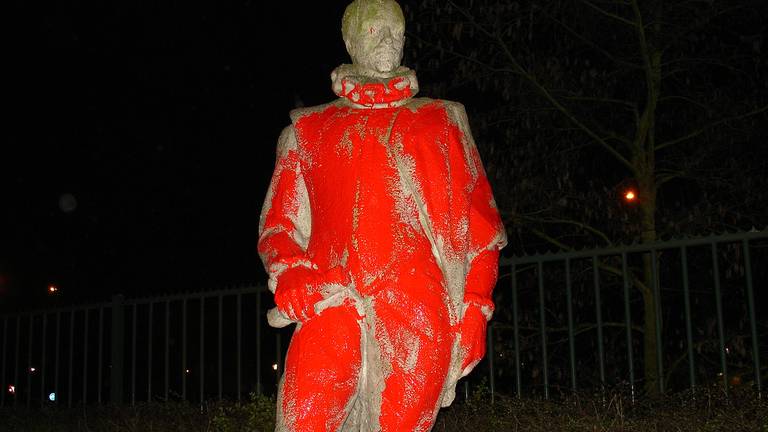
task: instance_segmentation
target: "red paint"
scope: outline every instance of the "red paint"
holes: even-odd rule
[[[387,81],[386,83],[381,82],[364,84],[350,79],[346,79],[342,80],[342,90],[340,96],[344,97],[360,105],[368,107],[383,105],[390,105],[408,98],[412,97],[412,91],[405,77],[397,77]],[[404,87],[399,90],[398,87]]]
[[[473,366],[484,355],[486,318],[480,308],[493,309],[491,294],[497,275],[498,250],[504,245],[503,229],[477,150],[459,126],[464,111],[458,104],[437,100],[422,100],[417,106],[413,100],[398,108],[360,109],[338,102],[318,111],[294,113],[294,126],[299,145],[279,157],[272,181],[271,200],[265,204],[259,249],[270,275],[276,279],[275,303],[287,317],[301,322],[294,333],[287,357],[281,404],[289,431],[331,431],[339,429],[347,414],[348,404],[359,387],[361,363],[361,328],[376,339],[386,378],[380,405],[380,424],[383,431],[428,430],[432,425],[450,366],[452,346],[459,333],[464,354],[460,367]],[[372,303],[372,317],[361,317],[350,299],[315,316],[313,305],[323,298],[322,289],[329,284],[353,285],[359,295]],[[358,95],[357,104],[389,104],[410,98],[410,87],[397,91],[395,78],[386,83],[357,84],[342,96]],[[440,260],[468,265],[462,305],[451,303],[446,276],[433,252],[433,242],[440,238]],[[301,245],[294,220],[304,204],[311,213],[311,235],[305,250]],[[412,170],[416,193],[403,193],[403,167]],[[427,208],[429,235],[419,220],[419,202]],[[461,314],[464,303],[468,305],[462,321],[450,319]],[[308,202],[302,202],[301,185],[305,185]]]

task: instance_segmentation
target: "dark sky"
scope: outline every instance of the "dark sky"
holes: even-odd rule
[[[234,283],[261,281],[265,278],[256,251],[258,216],[271,172],[277,135],[289,121],[288,111],[298,103],[313,105],[333,99],[328,73],[346,59],[339,28],[346,1],[300,2],[215,1],[202,4],[192,1],[122,2],[68,0],[46,8],[35,2],[23,2],[11,16],[12,39],[7,40],[4,104],[11,109],[0,148],[0,303],[6,306],[20,303],[22,297],[41,298],[48,283],[58,283],[66,300],[103,299],[116,292],[131,295],[215,288]]]

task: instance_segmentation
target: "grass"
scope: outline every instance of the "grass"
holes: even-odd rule
[[[694,400],[688,394],[678,394],[652,400],[643,400],[633,404],[624,394],[598,395],[574,395],[550,401],[534,399],[519,399],[496,395],[494,404],[485,389],[481,387],[467,400],[440,411],[433,432],[527,431],[608,432],[691,431],[768,432],[768,402],[747,390],[736,391],[727,399],[719,389],[699,389]],[[85,431],[123,432],[180,431],[221,432],[247,431],[271,432],[274,428],[274,400],[261,396],[252,396],[249,402],[241,404],[230,402],[211,402],[202,406],[178,402],[161,402],[138,404],[133,407],[81,407],[69,410],[51,409],[30,411],[5,409],[0,411],[0,431],[48,432]]]

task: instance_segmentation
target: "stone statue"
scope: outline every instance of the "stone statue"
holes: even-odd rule
[[[404,40],[404,16],[395,0],[354,0],[347,8],[342,19],[342,34],[353,64],[339,66],[331,75],[337,99],[329,104],[291,111],[292,124],[279,137],[276,165],[261,215],[258,249],[267,271],[277,307],[268,313],[269,324],[278,327],[296,323],[279,389],[277,409],[278,431],[429,431],[440,407],[452,403],[457,380],[469,373],[485,354],[485,330],[494,308],[491,293],[497,279],[499,250],[506,244],[506,236],[461,103],[414,97],[419,88],[414,71],[400,65]]]

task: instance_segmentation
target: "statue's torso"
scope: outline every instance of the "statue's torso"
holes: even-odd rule
[[[444,100],[417,99],[402,107],[381,109],[359,109],[339,104],[332,104],[294,116],[294,121],[302,172],[308,193],[312,217],[312,234],[306,251],[320,268],[330,268],[340,265],[350,268],[359,291],[364,294],[393,284],[410,290],[427,289],[439,297],[445,298],[444,274],[439,265],[439,255],[433,246],[436,242],[455,242],[457,228],[450,213],[467,212],[468,198],[456,195],[468,194],[471,175],[465,165],[465,156],[458,127],[452,122]]]

